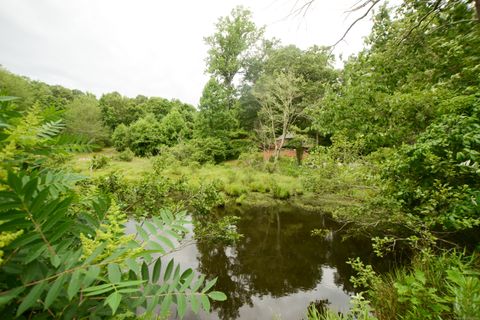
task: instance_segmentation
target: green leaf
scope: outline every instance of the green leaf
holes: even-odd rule
[[[154,241],[149,241],[148,243],[148,247],[152,248],[155,252],[156,253],[165,254],[166,252],[162,245]]]
[[[149,279],[149,274],[148,265],[144,262],[143,262],[141,270],[142,278],[143,280],[148,281]]]
[[[0,306],[7,304],[9,301],[15,298],[22,292],[25,290],[25,287],[19,287],[8,291],[8,293],[0,295]]]
[[[110,307],[112,311],[112,315],[114,315],[121,301],[122,297],[122,295],[116,291],[109,295],[105,301],[105,304],[108,304]]]
[[[208,298],[209,296],[212,300],[219,301],[224,301],[228,298],[226,296],[223,292],[217,291],[213,291],[208,293]]]
[[[171,277],[169,276],[171,276],[174,265],[174,259],[172,258],[169,262],[166,269],[164,276],[164,281],[165,281]]]
[[[78,270],[75,270],[70,280],[70,281],[69,285],[67,289],[67,295],[69,300],[71,301],[73,297],[77,294],[80,288],[81,284],[81,274],[82,274],[80,269],[76,269]]]
[[[160,297],[161,296],[155,295],[150,301],[146,310],[147,315],[151,314],[154,309],[158,304]]]
[[[170,306],[172,302],[172,297],[169,293],[167,296],[165,296],[160,307],[160,316],[161,318],[165,318],[170,311]]]
[[[174,272],[173,278],[176,279],[180,280],[180,266],[178,263],[177,265]]]
[[[93,296],[102,294],[114,290],[113,286],[108,286],[108,287],[101,289],[99,289],[96,291],[89,292],[84,295],[86,296]]]
[[[119,283],[121,280],[121,272],[118,264],[113,263],[108,265],[108,278],[110,282],[115,283]]]
[[[201,294],[203,295],[198,296],[200,297],[200,300],[204,310],[207,312],[210,312],[210,303],[209,298],[205,295]]]
[[[156,236],[155,234],[155,237],[164,243],[169,247],[172,249],[176,248],[175,247],[175,246],[172,241],[168,238],[162,235],[157,234]]]
[[[60,257],[56,254],[52,256],[50,256],[51,265],[52,264],[55,268],[59,268],[57,267],[59,266],[61,262]]]
[[[144,221],[144,224],[146,228],[151,234],[155,234],[157,233],[157,229],[152,223],[148,221]]]
[[[139,292],[139,289],[137,288],[126,288],[122,289],[119,289],[118,292],[121,293],[132,293]]]
[[[184,295],[182,294],[178,295],[177,296],[177,309],[180,319],[183,319],[184,316],[186,311],[186,299]]]
[[[44,309],[46,310],[53,303],[60,293],[61,290],[66,279],[66,274],[63,274],[55,280],[48,292],[44,302]]]
[[[153,283],[157,283],[160,277],[161,271],[161,258],[158,258],[155,263],[154,265],[152,277],[152,281]]]
[[[183,284],[182,285],[179,290],[181,292],[183,292],[190,286],[194,276],[194,274],[192,271],[184,280]],[[182,280],[183,276],[183,274],[181,277]],[[189,270],[191,270],[190,268]],[[185,275],[185,272],[184,273]]]
[[[197,280],[193,286],[191,288],[192,292],[197,292],[198,290],[205,280],[205,275],[201,275]]]
[[[138,274],[140,271],[140,266],[135,259],[127,259],[125,262],[126,264],[129,268],[131,270],[136,274]]]
[[[113,284],[111,283],[106,283],[104,284],[98,285],[86,288],[81,291],[86,292],[92,292],[102,290],[106,288],[113,288]]]
[[[18,317],[20,315],[35,304],[44,290],[47,284],[47,281],[43,281],[32,288],[32,289],[23,300],[21,304],[19,306],[17,310],[16,316]]]
[[[217,280],[217,278],[215,278],[207,282],[205,286],[202,291],[202,293],[205,293],[212,288],[215,284]]]
[[[164,230],[165,233],[173,237],[174,238],[176,238],[178,240],[182,239],[182,236],[177,233],[172,231],[173,230]]]
[[[94,266],[90,266],[85,275],[83,282],[83,287],[89,287],[98,277],[100,273],[100,269],[99,266],[93,265]]]
[[[191,295],[190,298],[190,304],[192,311],[196,314],[198,313],[199,309],[199,302],[196,296],[197,295]]]
[[[141,225],[136,225],[136,228],[137,232],[144,241],[148,241],[149,240],[149,236],[142,227]]]

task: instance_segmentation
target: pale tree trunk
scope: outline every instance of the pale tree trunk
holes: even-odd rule
[[[276,164],[280,155],[281,150],[283,147],[290,123],[290,111],[291,113],[290,107],[291,101],[288,102],[283,104],[287,106],[284,111],[283,115],[282,132],[281,138],[279,146],[278,147],[276,143],[274,163]]]
[[[282,134],[282,137],[279,144],[277,146],[276,140],[275,143],[274,162],[274,164],[276,164],[279,158],[281,150],[283,147],[285,140],[285,136],[286,135]]]

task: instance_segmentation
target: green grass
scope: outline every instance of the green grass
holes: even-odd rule
[[[359,200],[369,196],[371,190],[355,186],[359,181],[356,172],[358,168],[343,167],[339,172],[339,168],[311,169],[296,166],[294,159],[281,159],[276,170],[272,172],[261,166],[250,166],[239,160],[226,162],[218,165],[208,164],[201,165],[197,163],[186,165],[174,160],[164,169],[155,172],[150,158],[135,157],[130,162],[118,160],[119,153],[112,148],[93,153],[83,153],[74,155],[70,163],[74,170],[80,173],[96,177],[102,176],[118,170],[126,179],[137,179],[146,173],[159,175],[175,180],[185,179],[192,187],[198,187],[203,184],[215,183],[226,195],[235,199],[241,198],[238,203],[258,202],[262,203],[268,200],[287,200],[308,208],[316,208],[321,207],[327,209],[342,206],[349,206],[356,205]],[[108,157],[110,161],[106,167],[95,170],[90,170],[90,161],[94,155]]]
[[[73,170],[83,174],[95,177],[101,176],[113,171],[120,171],[127,179],[134,179],[140,176],[144,173],[152,171],[152,166],[150,160],[147,158],[134,157],[132,161],[129,162],[125,161],[121,161],[117,158],[119,153],[112,148],[108,148],[99,152],[89,153],[83,153],[75,154],[72,160],[70,160]],[[96,170],[90,170],[90,162],[94,155],[100,156],[102,155],[110,158],[110,162],[106,167]]]

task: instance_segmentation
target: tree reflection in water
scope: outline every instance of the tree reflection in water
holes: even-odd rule
[[[252,297],[268,296],[278,298],[301,292],[315,289],[322,280],[322,267],[335,268],[334,284],[349,295],[354,291],[349,281],[352,271],[346,260],[351,257],[360,257],[370,263],[373,256],[370,243],[368,238],[349,238],[342,242],[344,234],[335,231],[340,227],[324,214],[307,212],[290,206],[276,206],[266,208],[244,207],[229,208],[215,213],[219,215],[232,214],[242,218],[237,224],[238,230],[243,236],[236,244],[228,245],[219,243],[203,242],[197,243],[199,265],[198,270],[209,278],[218,277],[216,289],[226,293],[229,300],[213,305],[221,319],[234,319],[240,316],[239,309],[245,305],[253,306]],[[323,237],[311,236],[311,230],[320,228],[332,230],[329,235]]]

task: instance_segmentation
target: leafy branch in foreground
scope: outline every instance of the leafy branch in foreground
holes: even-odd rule
[[[29,114],[29,127],[19,119],[5,119],[6,124],[0,145],[2,158],[10,160],[2,163],[2,177],[0,185],[0,312],[6,317],[42,317],[67,319],[87,317],[100,318],[122,314],[126,316],[143,313],[147,316],[167,315],[175,303],[179,317],[184,317],[188,304],[195,313],[201,307],[208,312],[210,308],[210,300],[225,300],[226,296],[222,293],[211,290],[217,279],[206,281],[204,276],[195,275],[191,269],[184,270],[172,259],[168,261],[162,257],[173,249],[182,239],[186,231],[184,227],[186,212],[174,214],[161,210],[160,215],[142,223],[137,226],[138,235],[125,235],[127,217],[114,202],[99,196],[86,202],[72,187],[83,177],[45,168],[41,163],[56,149],[49,143],[58,132],[55,123],[43,124],[35,110]],[[22,130],[30,134],[26,140]],[[13,141],[15,148],[8,148]]]

